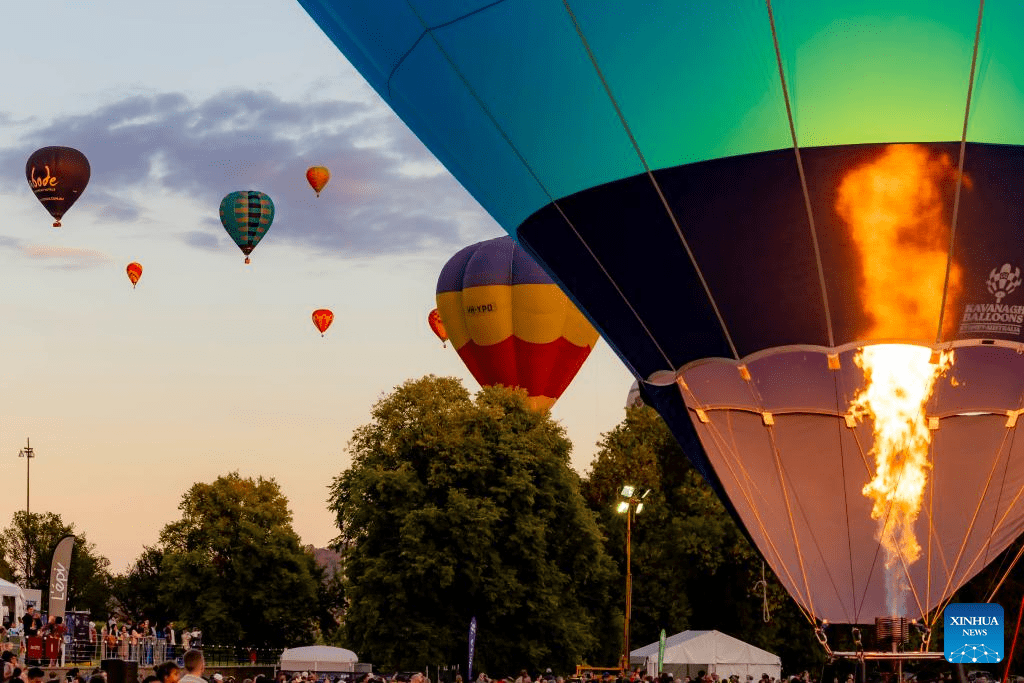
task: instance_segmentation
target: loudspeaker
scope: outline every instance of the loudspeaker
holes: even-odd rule
[[[102,659],[100,665],[100,669],[107,673],[108,683],[138,683],[138,663],[134,661],[128,661],[117,659]]]

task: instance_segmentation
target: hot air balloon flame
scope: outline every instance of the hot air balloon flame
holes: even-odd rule
[[[936,331],[948,256],[950,228],[948,217],[952,211],[947,206],[957,171],[948,155],[932,153],[922,145],[887,145],[881,157],[850,170],[840,183],[835,209],[847,225],[854,245],[860,256],[862,276],[861,298],[870,326],[858,335],[861,339],[893,338],[931,339]],[[954,263],[950,273],[948,302],[955,300],[960,290],[961,268]],[[955,316],[947,315],[944,321],[953,325]],[[964,188],[971,188],[970,179],[964,176]]]
[[[875,464],[875,476],[861,491],[874,501],[871,515],[879,524],[876,536],[885,551],[886,591],[890,616],[904,616],[906,592],[908,588],[907,568],[920,557],[921,551],[914,528],[921,506],[928,477],[928,458],[931,435],[924,408],[932,393],[936,380],[951,367],[954,359],[952,351],[940,353],[938,363],[931,362],[931,350],[926,347],[896,344],[882,344],[863,348],[855,356],[855,361],[864,372],[866,385],[851,401],[850,412],[859,419],[872,418],[874,439],[871,451]]]
[[[877,159],[850,170],[840,183],[835,209],[847,225],[861,262],[863,312],[869,323],[859,334],[860,338],[928,338],[936,332],[948,257],[949,224],[947,204],[957,172],[948,154],[934,154],[922,145],[888,145]],[[890,616],[903,616],[908,588],[907,570],[922,554],[914,529],[928,478],[928,455],[931,438],[924,409],[938,378],[952,366],[953,352],[941,353],[937,363],[932,363],[930,348],[895,343],[864,347],[854,358],[864,373],[865,386],[852,400],[849,411],[859,419],[872,418],[875,476],[861,491],[873,501],[871,517],[879,522],[876,536],[885,551],[886,593]],[[960,289],[961,269],[954,262],[949,275],[949,302],[955,299]],[[964,187],[970,188],[970,179],[964,178]]]

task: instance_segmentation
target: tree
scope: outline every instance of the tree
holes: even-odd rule
[[[622,578],[625,574],[625,516],[614,512],[623,484],[651,489],[641,514],[635,515],[632,539],[633,606],[631,624],[631,648],[656,641],[662,627],[670,634],[684,629],[719,630],[781,655],[785,667],[806,667],[823,661],[822,651],[815,641],[813,627],[801,616],[799,609],[769,570],[765,571],[766,585],[755,589],[764,568],[762,560],[706,481],[692,465],[660,416],[650,407],[629,408],[625,420],[603,436],[598,453],[583,483],[583,493],[596,514],[608,541],[607,551],[619,564]],[[766,624],[762,618],[765,605],[774,616]]]
[[[236,471],[209,483],[196,483],[181,499],[182,518],[165,526],[160,537],[163,556],[159,569],[160,597],[180,624],[201,629],[206,643],[217,644],[240,643],[249,646],[275,646],[309,642],[318,610],[316,602],[320,573],[311,554],[303,549],[293,528],[287,501],[275,480],[243,478]]]
[[[353,466],[333,480],[330,506],[336,511],[346,599],[344,627],[347,645],[384,669],[422,667],[424,662],[464,662],[471,618],[478,621],[475,669],[509,672],[526,664],[566,669],[599,651],[610,622],[608,585],[614,574],[595,521],[579,493],[579,479],[569,466],[570,441],[547,414],[528,411],[523,394],[499,387],[484,388],[473,401],[458,379],[429,376],[407,382],[373,406],[373,422],[357,429],[349,445]]]
[[[153,624],[164,625],[173,619],[170,606],[160,597],[163,577],[161,570],[164,553],[162,549],[155,547],[145,547],[142,553],[125,573],[114,577],[112,584],[112,593],[122,613],[137,621],[148,618]]]
[[[44,608],[48,609],[47,601],[51,558],[53,551],[60,539],[69,534],[76,536],[69,572],[67,604],[69,609],[88,610],[95,619],[106,619],[109,613],[111,582],[108,559],[99,554],[83,533],[76,531],[73,524],[65,524],[60,515],[53,513],[29,513],[19,511],[14,513],[11,524],[0,535],[0,546],[13,571],[13,579],[21,586],[42,589]]]

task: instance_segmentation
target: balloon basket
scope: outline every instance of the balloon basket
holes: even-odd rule
[[[56,221],[53,223],[53,227],[57,228],[61,227],[61,223],[60,221]]]

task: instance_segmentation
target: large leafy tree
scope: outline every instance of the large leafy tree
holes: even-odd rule
[[[313,636],[318,609],[317,593],[321,575],[311,553],[302,548],[293,526],[288,504],[275,480],[243,478],[236,471],[209,483],[196,483],[181,499],[182,518],[165,526],[160,537],[163,556],[159,568],[160,599],[169,607],[178,624],[202,630],[206,644],[284,645],[307,644]]]
[[[161,597],[162,578],[161,567],[164,556],[163,549],[147,546],[127,571],[114,577],[112,585],[112,592],[121,613],[134,620],[148,619],[153,623],[162,625],[172,620],[172,608]]]
[[[12,523],[0,533],[0,546],[12,572],[12,579],[23,587],[42,589],[44,609],[48,607],[46,603],[52,553],[60,539],[69,534],[76,536],[69,573],[67,605],[68,609],[89,610],[95,619],[104,619],[108,616],[111,584],[108,559],[99,554],[83,533],[75,530],[74,525],[65,523],[59,515],[54,513],[28,513],[20,510],[13,515]]]
[[[499,387],[483,389],[473,401],[458,379],[429,376],[407,382],[373,406],[372,422],[357,429],[350,444],[353,466],[334,480],[330,505],[337,514],[346,603],[344,626],[346,645],[384,669],[422,667],[425,662],[465,662],[468,627],[473,616],[478,620],[475,670],[506,673],[526,665],[567,669],[586,658],[599,657],[615,622],[609,613],[609,581],[615,577],[594,518],[579,494],[579,479],[569,466],[570,445],[562,428],[546,414],[528,411],[522,394]]]
[[[602,438],[597,455],[584,482],[583,491],[608,539],[608,552],[619,564],[622,577],[625,573],[625,516],[616,513],[620,490],[625,483],[650,490],[641,513],[635,516],[632,537],[633,604],[631,623],[631,649],[656,641],[662,627],[670,634],[687,629],[718,630],[779,654],[788,670],[819,664],[824,656],[814,637],[814,630],[771,573],[708,484],[690,462],[660,416],[651,407],[630,408],[624,420]],[[765,606],[772,618],[764,621]],[[766,581],[760,585],[763,570]]]

